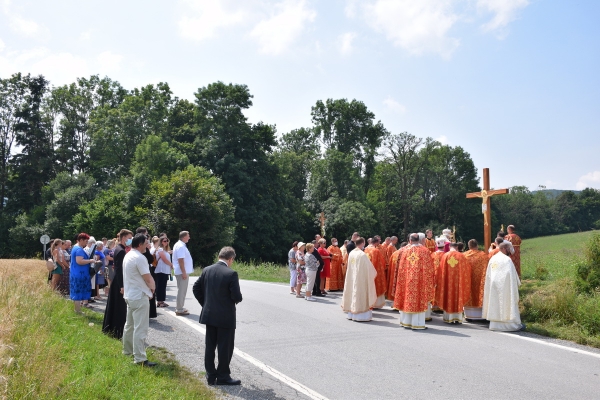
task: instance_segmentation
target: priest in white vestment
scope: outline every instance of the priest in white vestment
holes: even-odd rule
[[[506,331],[517,331],[522,330],[526,327],[521,322],[519,308],[519,293],[518,288],[521,284],[512,260],[509,256],[510,252],[510,247],[502,242],[499,247],[500,251],[492,257],[489,261],[486,273],[482,313],[483,318],[490,321],[489,330]]]
[[[363,238],[358,238],[355,242],[356,248],[349,253],[343,294],[341,307],[346,314],[348,319],[364,322],[372,320],[372,309],[377,300],[375,281],[377,274],[376,270],[369,258],[363,251],[365,242]]]

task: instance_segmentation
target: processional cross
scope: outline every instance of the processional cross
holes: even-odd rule
[[[321,236],[324,237],[325,237],[325,231],[324,226],[326,219],[324,213],[325,212],[321,212],[319,220],[320,220],[321,232]]]
[[[485,247],[483,250],[487,252],[491,244],[491,215],[490,196],[508,194],[510,190],[506,189],[490,190],[489,177],[489,168],[483,168],[483,190],[480,192],[468,193],[465,198],[482,198],[482,212],[484,215],[484,243]]]

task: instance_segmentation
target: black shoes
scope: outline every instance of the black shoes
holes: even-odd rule
[[[153,367],[157,365],[157,363],[148,361],[149,360],[145,360],[142,362],[135,363],[137,364],[146,367]]]
[[[216,377],[214,377],[206,375],[206,377],[208,385],[212,386],[215,385],[216,381]]]
[[[241,384],[241,380],[235,380],[230,377],[231,378],[221,380],[217,379],[216,384],[219,385],[239,385]]]

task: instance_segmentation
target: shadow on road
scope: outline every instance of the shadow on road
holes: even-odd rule
[[[249,399],[282,400],[286,400],[286,398],[278,396],[273,389],[259,389],[254,387],[236,386],[218,386],[219,389],[228,394],[235,397],[235,399]]]
[[[415,330],[413,331],[418,332],[424,334],[428,334],[445,336],[464,337],[470,337],[470,335],[468,335],[452,331],[436,329],[429,326],[428,329],[422,330]]]
[[[368,325],[374,325],[386,327],[391,328],[400,328],[400,325],[398,321],[397,321],[394,323],[386,321],[379,321],[373,320],[369,322],[368,321]]]

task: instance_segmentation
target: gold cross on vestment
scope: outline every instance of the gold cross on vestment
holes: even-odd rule
[[[482,198],[482,212],[484,215],[484,235],[485,251],[487,252],[491,244],[491,209],[490,196],[508,194],[510,190],[506,189],[491,190],[489,182],[489,168],[483,168],[483,189],[481,192],[467,193],[466,198]]]
[[[448,261],[448,264],[453,268],[459,263],[457,259],[452,255]]]
[[[415,263],[421,258],[414,252],[411,252],[410,256],[407,257],[407,259],[414,267]]]

